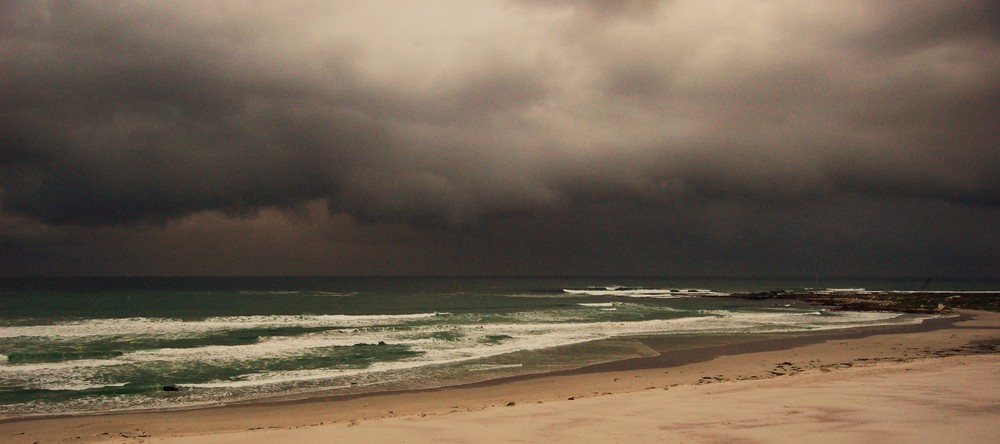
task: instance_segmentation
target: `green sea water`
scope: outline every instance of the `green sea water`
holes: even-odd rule
[[[0,280],[0,417],[86,413],[126,410],[177,408],[257,400],[438,386],[518,374],[542,372],[655,353],[634,338],[652,335],[753,334],[920,322],[920,317],[891,313],[830,312],[811,305],[781,301],[752,301],[723,297],[730,292],[802,287],[813,284],[807,280],[533,279],[399,278],[66,278]],[[826,286],[909,290],[922,285],[922,281],[843,280]],[[954,289],[995,290],[995,282],[945,282]]]

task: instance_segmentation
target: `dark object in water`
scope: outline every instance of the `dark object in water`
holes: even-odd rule
[[[173,392],[180,391],[180,388],[175,385],[166,385],[162,387],[162,391],[169,391]]]

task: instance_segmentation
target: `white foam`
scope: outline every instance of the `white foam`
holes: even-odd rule
[[[492,334],[504,334],[511,337],[498,344],[483,346],[476,343],[473,336],[454,341],[427,341],[419,349],[425,353],[421,357],[403,361],[378,363],[365,370],[338,370],[322,369],[287,372],[269,372],[248,376],[238,381],[220,381],[198,385],[202,387],[240,387],[297,381],[316,380],[378,372],[387,372],[426,366],[457,363],[515,352],[546,349],[613,337],[655,334],[706,333],[719,333],[751,331],[760,332],[775,332],[795,330],[802,322],[793,316],[773,315],[759,315],[755,313],[727,313],[700,317],[634,322],[571,323],[561,324],[495,324],[479,326],[475,332],[481,335]],[[813,325],[811,329],[843,328],[893,318],[882,313],[835,317],[824,325]]]
[[[382,326],[403,323],[408,321],[431,318],[448,314],[435,312],[399,315],[293,315],[211,317],[197,321],[186,321],[178,319],[137,317],[133,318],[116,318],[66,322],[49,325],[17,326],[0,327],[0,337],[66,337],[155,334],[197,334],[214,331],[256,328],[305,327],[355,327]]]
[[[835,295],[856,294],[868,294],[875,293],[862,288],[830,288],[826,289],[822,289],[814,291],[814,293],[819,294]]]
[[[819,324],[813,318],[806,324],[801,321],[802,316],[818,317],[819,312],[776,314],[718,312],[699,317],[631,322],[570,323],[558,324],[488,324],[476,326],[447,326],[463,332],[467,335],[457,340],[427,340],[409,343],[417,350],[424,352],[421,356],[401,361],[377,363],[367,369],[351,369],[347,370],[327,369],[259,373],[245,376],[238,381],[217,381],[192,386],[217,388],[254,386],[286,382],[317,380],[371,373],[388,372],[427,366],[456,363],[523,351],[538,350],[608,338],[655,334],[765,332],[777,332],[801,329],[805,324],[812,330],[843,328],[887,321],[895,318],[894,314],[840,312],[834,316],[825,316]],[[504,341],[483,346],[478,340],[486,335],[509,335]]]
[[[515,368],[520,368],[524,365],[519,363],[517,364],[497,364],[489,365],[491,364],[470,365],[468,368],[469,371],[487,371],[504,369]]]
[[[320,291],[315,291],[307,293],[316,296],[344,297],[354,296],[359,293],[354,291],[346,292],[342,292]]]
[[[626,287],[600,287],[584,289],[562,289],[565,293],[577,295],[604,296],[632,297],[649,298],[679,298],[709,296],[728,296],[730,293],[723,293],[705,289],[653,289]]]
[[[80,383],[57,384],[44,384],[39,386],[40,389],[58,391],[78,391],[90,389],[96,389],[114,387],[124,387],[126,383],[114,384],[90,384],[79,382]]]
[[[201,363],[227,364],[239,361],[300,356],[315,353],[318,348],[384,342],[394,345],[404,345],[421,354],[397,361],[375,363],[367,368],[332,368],[286,371],[265,371],[242,375],[233,379],[181,386],[220,389],[357,377],[383,381],[390,380],[394,371],[465,362],[522,351],[538,350],[615,337],[695,333],[779,332],[807,329],[821,330],[893,323],[918,323],[924,318],[915,316],[904,318],[897,314],[877,312],[831,312],[807,311],[739,312],[716,310],[682,318],[639,321],[589,322],[554,322],[521,317],[519,322],[416,325],[399,328],[389,325],[321,331],[297,336],[282,336],[266,338],[252,344],[138,351],[107,359],[84,360],[0,366],[0,377],[28,387],[101,387],[111,385],[100,381],[101,367],[120,365],[197,365]],[[433,339],[432,334],[441,331],[456,332],[453,340]],[[505,335],[504,340],[498,342],[487,339]]]
[[[47,371],[54,372],[86,368],[103,367],[116,365],[120,365],[127,362],[119,359],[82,359],[80,360],[73,360],[53,362],[15,364],[9,364],[4,366],[0,366],[0,375],[8,376],[14,374],[26,374],[24,375],[36,374]]]

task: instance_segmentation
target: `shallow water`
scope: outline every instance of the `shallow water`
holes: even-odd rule
[[[576,367],[587,364],[655,354],[634,337],[656,335],[747,334],[817,330],[919,322],[918,316],[889,313],[829,312],[809,305],[784,301],[753,301],[716,297],[729,291],[750,290],[742,281],[669,282],[661,281],[482,279],[191,278],[187,279],[94,279],[4,282],[0,300],[0,416],[7,417],[157,408],[176,408],[276,397],[306,396],[310,393],[348,393],[434,386]]]

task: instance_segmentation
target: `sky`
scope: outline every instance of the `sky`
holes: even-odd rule
[[[0,5],[0,276],[197,275],[696,276],[913,276],[1000,278],[1000,1],[603,0],[411,1],[3,1]]]

